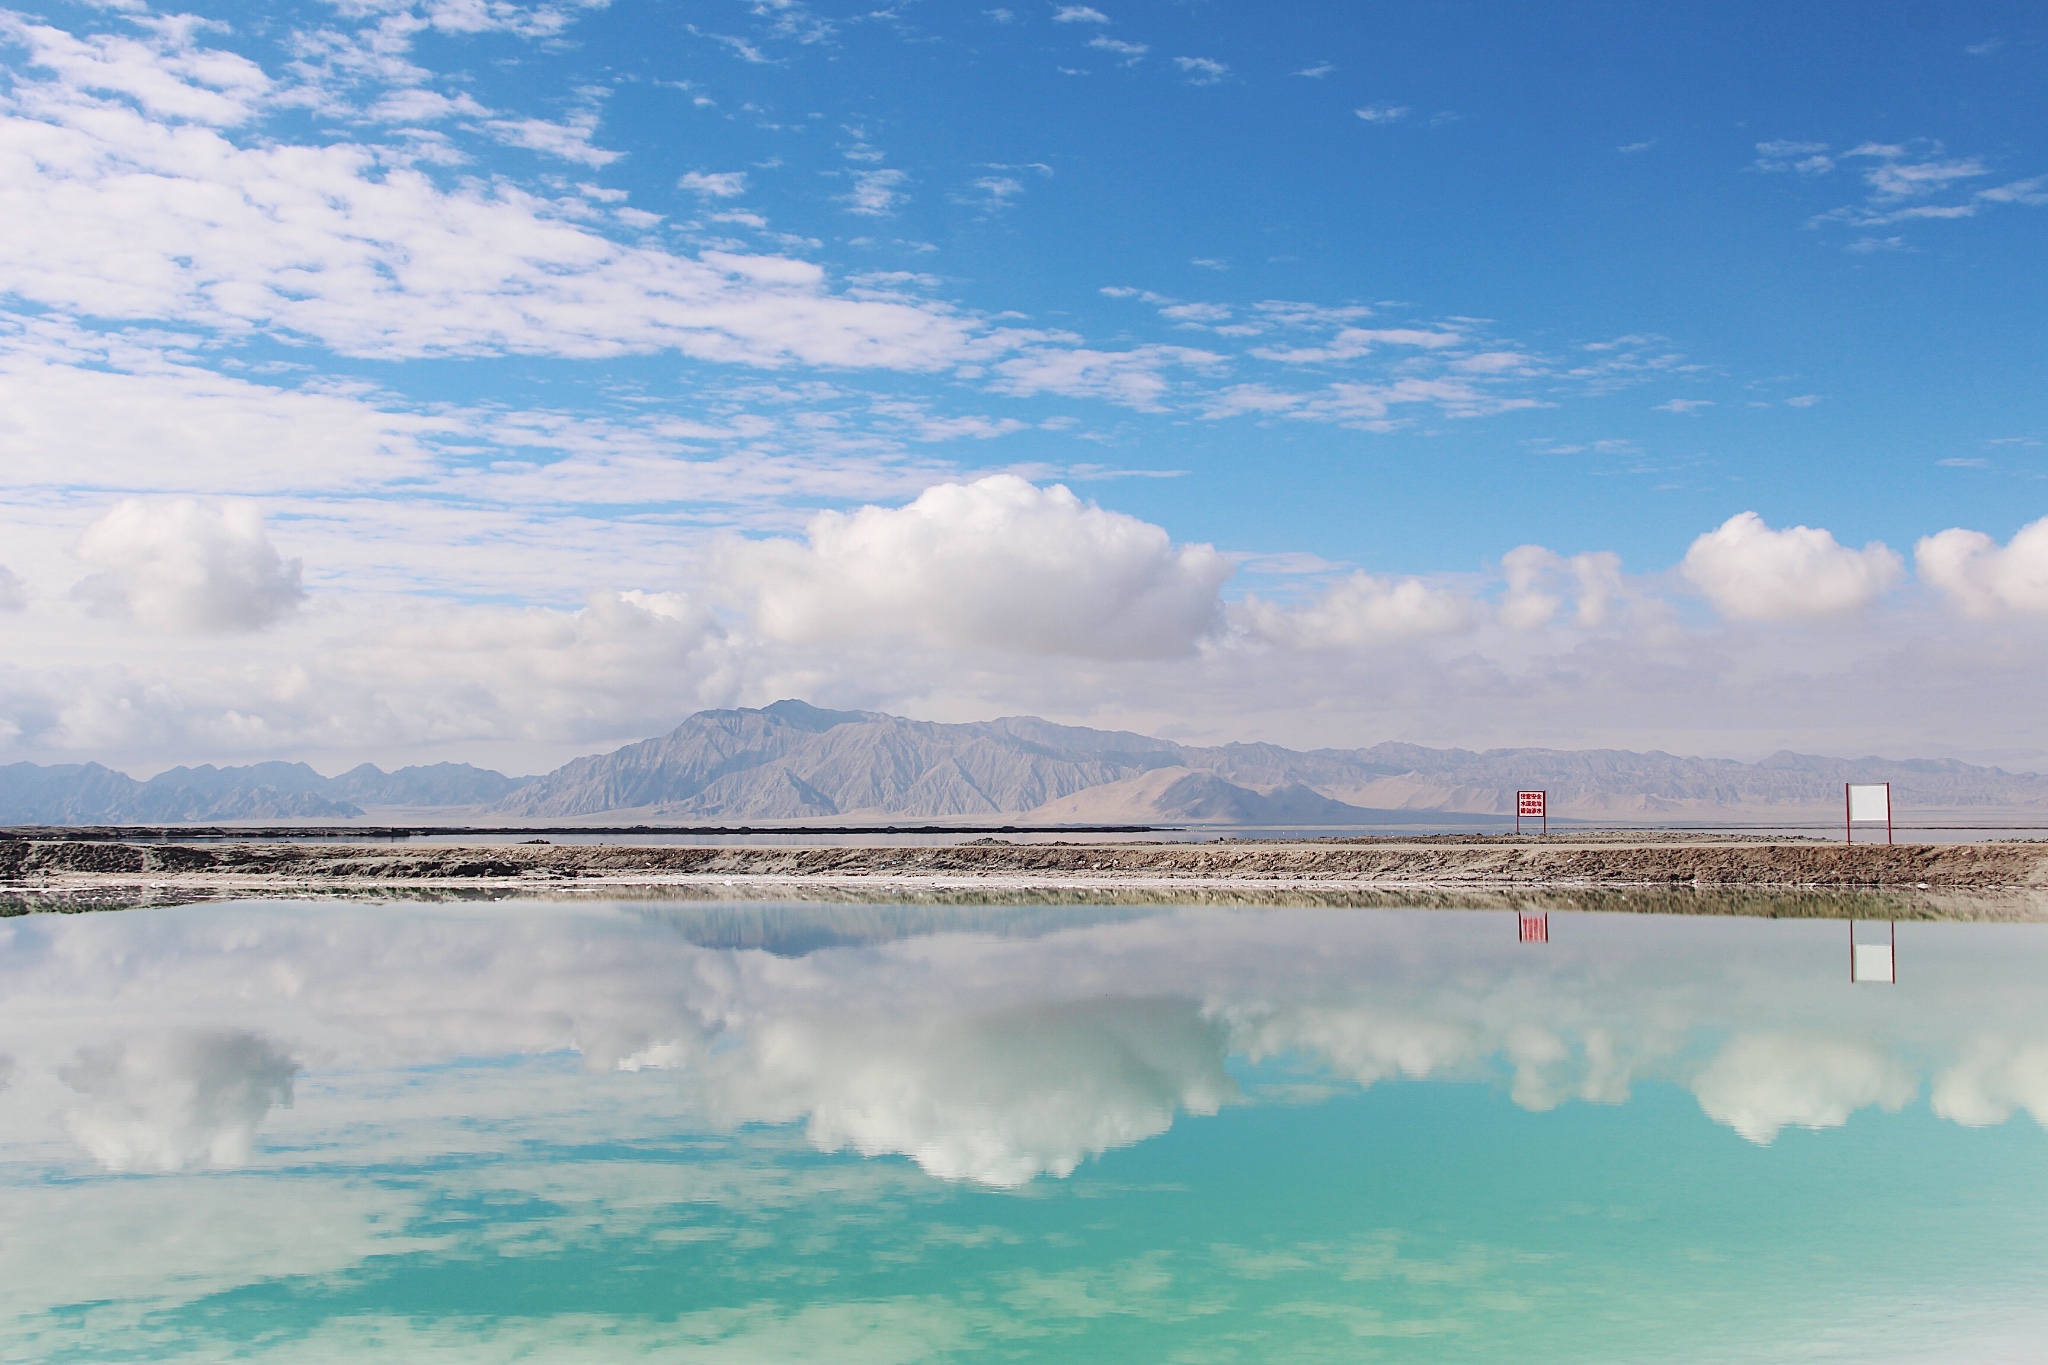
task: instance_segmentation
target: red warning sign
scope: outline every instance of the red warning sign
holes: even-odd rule
[[[1536,790],[1517,792],[1518,815],[1522,817],[1545,817],[1547,813],[1547,791]]]
[[[1541,912],[1537,913],[1519,912],[1520,929],[1519,940],[1524,943],[1548,943],[1548,922],[1547,913]]]

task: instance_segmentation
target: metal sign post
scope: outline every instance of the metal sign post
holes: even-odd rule
[[[1540,790],[1531,791],[1525,790],[1516,793],[1516,832],[1518,836],[1522,831],[1522,823],[1525,818],[1541,819],[1541,832],[1547,836],[1547,792]]]
[[[1853,842],[1854,827],[1858,824],[1884,824],[1887,844],[1893,843],[1893,823],[1890,782],[1867,784],[1845,783],[1845,842]]]

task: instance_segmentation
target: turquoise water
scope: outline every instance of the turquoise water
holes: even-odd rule
[[[1521,944],[1511,913],[1303,910],[955,911],[878,906],[362,905],[268,902],[0,922],[0,1359],[48,1361],[272,1359],[825,1361],[1529,1361],[2040,1360],[2048,1314],[2048,927],[1900,924],[1897,985],[1850,984],[1844,923],[1553,914],[1548,944]]]

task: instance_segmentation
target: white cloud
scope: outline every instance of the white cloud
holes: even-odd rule
[[[977,354],[974,325],[936,304],[835,297],[818,266],[792,259],[708,251],[693,259],[647,245],[623,246],[592,230],[590,197],[543,198],[503,182],[467,182],[450,191],[366,145],[237,144],[217,127],[160,117],[57,79],[18,82],[0,120],[10,155],[0,162],[0,287],[44,307],[101,318],[180,323],[238,335],[259,332],[311,340],[342,353],[389,358],[439,354],[542,354],[591,357],[670,349],[701,358],[761,365],[788,363],[933,369]],[[164,77],[205,92],[179,73],[206,54],[180,51],[153,57]],[[895,192],[881,180],[856,195],[856,209],[884,211]],[[61,45],[33,30],[38,61]]]
[[[745,172],[688,172],[677,181],[680,188],[711,198],[729,198],[738,196],[745,191],[747,177]]]
[[[2048,612],[2048,517],[2026,525],[2002,549],[1988,534],[1954,527],[1918,541],[1915,551],[1916,568],[1921,579],[1941,590],[1968,615],[1983,617],[2005,612]]]
[[[1796,1033],[1751,1033],[1734,1038],[1695,1080],[1692,1088],[1705,1114],[1759,1145],[1769,1145],[1787,1125],[1816,1129],[1841,1126],[1856,1109],[1873,1105],[1894,1113],[1912,1098],[1917,1087],[1911,1072],[1870,1044],[1860,1040]]]
[[[1067,5],[1058,7],[1052,17],[1053,22],[1106,24],[1111,21],[1107,15],[1091,7],[1079,5]]]
[[[504,143],[600,169],[619,159],[624,153],[595,147],[591,142],[599,121],[596,111],[590,109],[561,124],[538,119],[494,120],[486,125],[498,139]]]
[[[1222,81],[1230,72],[1226,64],[1204,57],[1175,57],[1174,63],[1186,77],[1189,83],[1200,86],[1214,85]]]
[[[385,594],[340,595],[229,651],[215,638],[163,638],[148,655],[135,653],[129,626],[34,613],[0,619],[9,636],[0,670],[0,739],[10,746],[114,760],[118,755],[165,754],[161,762],[216,761],[230,755],[349,756],[341,768],[367,757],[405,754],[436,762],[458,746],[464,755],[519,771],[546,768],[597,745],[637,738],[668,728],[681,713],[733,701],[735,653],[711,612],[677,592],[596,592],[578,609],[452,604]],[[125,661],[114,667],[82,662],[108,655]],[[29,673],[25,647],[47,661]]]
[[[905,172],[890,167],[853,171],[854,188],[844,199],[850,212],[866,216],[890,216],[907,196],[897,188],[908,179]]]
[[[422,124],[457,116],[486,117],[490,112],[467,93],[452,97],[427,89],[411,87],[396,90],[381,98],[365,112],[365,116],[373,121],[396,124]]]
[[[1504,395],[1484,388],[1465,378],[1402,378],[1389,383],[1338,382],[1311,393],[1278,391],[1261,384],[1232,385],[1213,396],[1203,414],[1212,419],[1251,414],[1333,423],[1364,430],[1387,431],[1398,429],[1407,419],[1398,410],[1409,405],[1431,405],[1448,418],[1466,418],[1549,405],[1542,399]]]
[[[1503,623],[1514,629],[1531,630],[1550,624],[1564,604],[1559,594],[1561,582],[1575,590],[1575,621],[1581,627],[1596,628],[1606,624],[1613,606],[1624,593],[1619,556],[1609,552],[1588,552],[1564,558],[1538,545],[1523,545],[1502,556],[1502,568],[1507,587],[1498,612]]]
[[[253,494],[289,489],[357,489],[427,473],[434,464],[425,442],[457,431],[462,423],[448,416],[388,411],[359,396],[277,388],[162,359],[138,347],[106,344],[104,339],[60,330],[21,338],[11,347],[0,333],[0,488],[52,487]]]
[[[1397,122],[1405,118],[1412,110],[1407,106],[1385,105],[1375,105],[1358,108],[1354,110],[1355,115],[1362,120],[1374,124],[1381,124]]]
[[[0,565],[0,612],[13,612],[22,610],[27,606],[28,596],[26,588],[19,577],[5,565]]]
[[[1123,65],[1131,65],[1142,59],[1150,50],[1147,44],[1123,41],[1100,35],[1089,41],[1088,46],[1092,49],[1108,52],[1124,58]]]
[[[1291,608],[1250,597],[1233,614],[1242,627],[1257,638],[1300,650],[1342,649],[1461,631],[1473,622],[1476,610],[1468,597],[1414,578],[1385,578],[1358,571],[1330,586],[1305,606]]]
[[[1798,526],[1775,532],[1755,512],[1742,512],[1692,543],[1679,569],[1682,576],[1702,591],[1723,615],[1738,620],[1777,622],[1815,619],[1857,611],[1869,605],[1898,581],[1904,569],[1899,555],[1879,542],[1872,542],[1859,551],[1841,546],[1827,530]]]
[[[1385,328],[1375,329],[1344,327],[1329,342],[1321,346],[1300,348],[1257,348],[1252,353],[1261,358],[1289,364],[1315,364],[1344,362],[1368,355],[1376,348],[1386,346],[1408,347],[1428,351],[1454,347],[1465,341],[1464,335],[1451,328]]]
[[[158,45],[113,35],[99,35],[83,39],[54,28],[26,23],[18,15],[0,15],[0,36],[29,48],[32,64],[55,72],[65,84],[77,90],[106,92],[131,97],[154,117],[217,126],[232,126],[248,121],[273,84],[259,66],[235,53],[191,47],[187,34],[176,28],[158,28]]]
[[[1988,167],[1978,158],[1946,158],[1939,155],[1939,144],[1932,144],[1929,149],[1934,155],[1916,157],[1910,147],[1867,142],[1847,152],[1844,156],[1875,159],[1878,164],[1867,168],[1863,175],[1874,194],[1884,198],[1899,199],[1922,197],[1936,192],[1956,181],[1979,178],[1989,173]]]
[[[1034,351],[996,364],[995,390],[1017,396],[1050,393],[1071,397],[1093,397],[1144,410],[1160,410],[1173,385],[1164,372],[1175,367],[1209,371],[1225,365],[1225,357],[1209,351],[1166,345],[1147,345],[1115,353],[1082,348]]]
[[[1705,408],[1715,405],[1713,400],[1674,398],[1656,406],[1654,410],[1668,412],[1677,415],[1692,415]]]
[[[1768,172],[1792,171],[1806,175],[1823,175],[1834,169],[1835,161],[1829,154],[1829,144],[1788,140],[1774,140],[1756,144],[1758,158],[1753,164],[1755,169]]]
[[[1918,220],[1970,219],[1988,204],[2048,205],[2048,175],[1971,188],[1995,172],[1985,158],[1949,156],[1940,141],[1913,139],[1900,143],[1865,142],[1831,157],[1823,144],[1760,143],[1757,169],[1823,174],[1852,159],[1863,164],[1861,177],[1868,192],[1864,202],[1817,214],[1812,224],[1836,222],[1867,229]],[[1864,252],[1904,249],[1902,238],[1865,235],[1850,244],[1849,249]]]
[[[89,527],[78,541],[77,556],[103,570],[79,582],[73,593],[102,611],[124,614],[145,625],[177,631],[204,632],[254,630],[275,622],[303,601],[300,560],[283,561],[267,537],[260,512],[253,503],[236,501],[209,508],[189,499],[150,501],[126,498]]]
[[[1126,659],[1183,655],[1216,626],[1221,612],[1217,592],[1232,570],[1229,561],[1207,545],[1174,545],[1164,529],[1084,503],[1063,486],[1040,488],[1012,475],[996,475],[968,484],[941,484],[902,508],[865,507],[851,513],[823,512],[811,521],[803,544],[785,539],[729,545],[722,567],[728,587],[748,603],[756,628],[781,641],[864,643],[908,638],[939,646]]]

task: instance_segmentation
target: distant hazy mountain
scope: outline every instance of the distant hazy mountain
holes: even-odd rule
[[[2048,810],[2048,779],[1949,761],[1820,758],[1782,752],[1756,764],[1625,751],[1441,750],[1403,744],[1299,752],[1264,744],[1186,746],[1135,734],[1062,726],[1027,717],[957,725],[919,722],[878,713],[826,711],[794,700],[763,708],[698,712],[665,736],[572,762],[505,797],[494,809],[506,815],[559,818],[622,810],[680,819],[935,818],[1026,815],[1048,822],[1208,821],[1253,824],[1360,824],[1385,821],[1388,811],[1506,815],[1518,786],[1548,789],[1554,814],[1585,818],[1672,819],[1741,813],[1767,817],[1827,818],[1840,806],[1842,781],[1892,781],[1901,810]]]
[[[351,819],[364,815],[364,806],[390,808],[478,807],[504,797],[525,781],[461,763],[404,768],[388,774],[368,763],[332,779],[301,763],[268,762],[240,767],[174,768],[144,782],[97,764],[43,766],[27,763],[0,766],[0,824],[130,824],[265,820]]]
[[[432,811],[435,818],[556,820],[592,816],[671,820],[994,819],[1054,824],[1201,823],[1305,827],[1384,824],[1415,820],[1479,822],[1508,814],[1517,787],[1545,788],[1556,816],[1624,820],[1774,819],[1812,821],[1837,817],[1843,781],[1892,781],[1899,810],[1919,814],[2048,813],[2048,778],[1947,761],[1825,758],[1783,752],[1755,764],[1624,751],[1456,750],[1397,744],[1300,752],[1265,744],[1194,746],[1019,717],[967,724],[940,724],[784,701],[765,708],[700,711],[666,735],[571,762],[541,778],[513,778],[460,763],[408,768],[390,774],[368,764],[329,779],[301,762],[173,769],[143,783],[95,764],[0,767],[0,824],[167,823],[242,820],[317,820]]]

